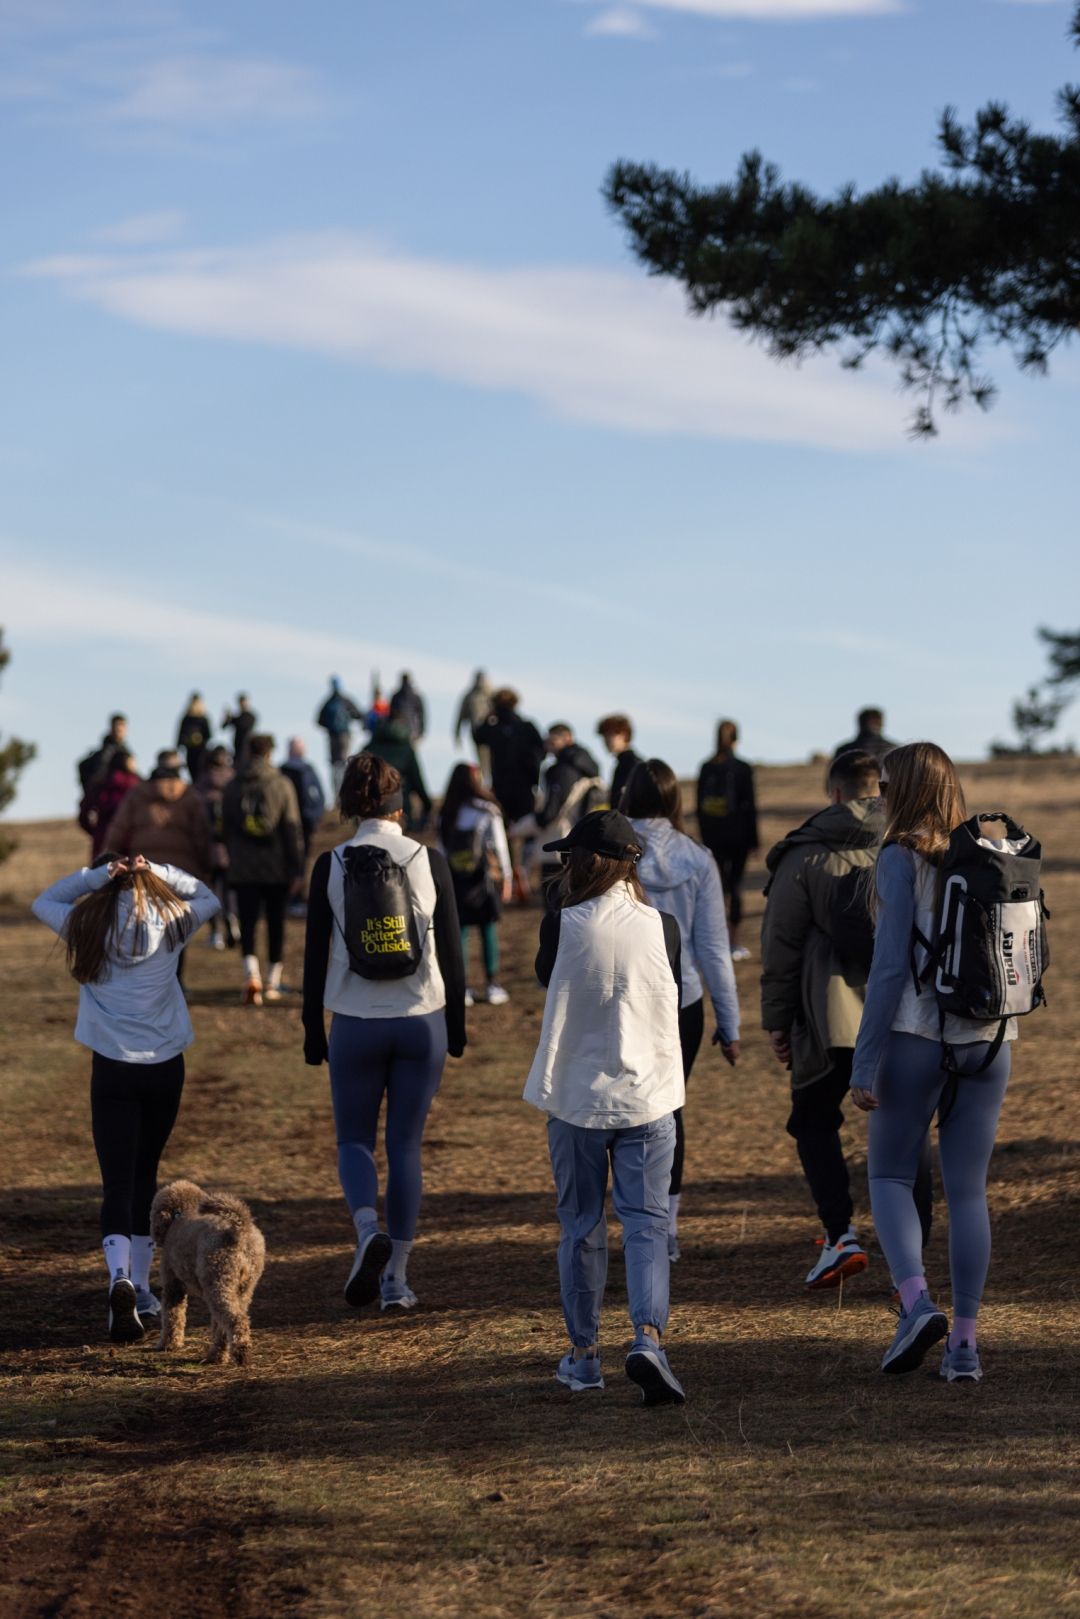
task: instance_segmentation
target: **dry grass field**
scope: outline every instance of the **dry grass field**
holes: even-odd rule
[[[8,1619],[116,1619],[153,1612],[155,1619],[348,1619],[405,1613],[412,1619],[572,1619],[736,1619],[1080,1615],[1080,1113],[1076,971],[1080,961],[1080,765],[980,765],[965,772],[974,808],[1008,807],[1044,840],[1051,935],[1050,1007],[1024,1025],[990,1184],[996,1250],[982,1326],[986,1381],[948,1388],[936,1375],[936,1356],[914,1376],[885,1380],[876,1368],[893,1326],[882,1259],[841,1295],[802,1295],[817,1226],[785,1128],[786,1086],[757,1027],[757,964],[740,966],[745,1056],[734,1074],[707,1048],[691,1082],[686,1190],[668,1350],[689,1395],[686,1407],[643,1410],[620,1368],[628,1331],[619,1263],[613,1264],[606,1327],[607,1392],[573,1398],[551,1378],[563,1345],[554,1260],[556,1233],[542,1119],[519,1100],[543,997],[531,976],[537,914],[515,911],[503,927],[510,1006],[470,1013],[470,1051],[448,1070],[428,1128],[425,1210],[410,1275],[423,1307],[408,1319],[349,1311],[340,1293],[350,1264],[352,1229],[338,1189],[326,1071],[303,1066],[296,997],[260,1011],[239,1006],[237,958],[192,945],[187,973],[196,1032],[184,1104],[162,1171],[237,1191],[253,1203],[270,1255],[253,1313],[256,1355],[249,1371],[202,1367],[206,1319],[194,1304],[188,1350],[175,1358],[107,1343],[88,1103],[88,1055],[71,1041],[76,994],[49,936],[28,915],[31,894],[83,859],[85,839],[63,823],[23,826],[19,853],[0,870],[4,1292],[0,1331],[0,1612]],[[819,772],[786,767],[759,774],[769,842],[819,805]],[[931,1245],[930,1280],[947,1299],[946,1222],[942,1209]],[[865,1122],[853,1115],[846,1134],[861,1176]],[[303,928],[291,926],[286,969],[298,981]],[[761,906],[759,865],[752,878],[750,940]]]

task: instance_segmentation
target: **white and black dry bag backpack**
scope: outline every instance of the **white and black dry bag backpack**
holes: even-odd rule
[[[932,985],[943,1022],[947,1014],[999,1025],[980,1069],[988,1067],[1001,1047],[1009,1017],[1026,1015],[1046,1002],[1041,980],[1050,961],[1045,924],[1048,915],[1041,886],[1041,846],[1005,813],[975,815],[954,831],[938,873],[935,937],[929,941],[916,928],[912,954],[916,990]],[[1008,836],[998,844],[982,835],[982,824],[992,822],[1004,823]],[[955,1054],[944,1041],[944,1067],[956,1072]],[[914,944],[921,945],[929,957],[920,971],[914,959]]]

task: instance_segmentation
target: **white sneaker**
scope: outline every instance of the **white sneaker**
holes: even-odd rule
[[[845,1278],[860,1274],[868,1268],[869,1261],[867,1255],[860,1245],[853,1227],[847,1230],[835,1243],[830,1243],[827,1236],[823,1239],[818,1239],[821,1245],[821,1253],[817,1261],[805,1278],[806,1289],[818,1289],[837,1286]]]
[[[491,983],[487,985],[484,998],[487,1004],[494,1006],[507,1004],[510,998],[508,992],[498,984]]]
[[[744,946],[737,946],[731,949],[730,955],[733,962],[739,962],[749,960],[751,957],[750,949]]]
[[[471,989],[466,988],[464,998],[464,1004],[466,1008],[472,1008],[475,1004],[475,998]]]

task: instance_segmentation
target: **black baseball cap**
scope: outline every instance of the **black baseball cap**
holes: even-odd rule
[[[578,821],[564,838],[543,845],[544,852],[564,852],[579,848],[616,860],[637,859],[642,852],[640,842],[628,818],[616,810],[598,810],[587,814]]]

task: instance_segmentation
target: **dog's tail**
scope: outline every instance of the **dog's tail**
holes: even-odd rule
[[[241,1233],[253,1223],[250,1211],[242,1200],[227,1193],[204,1193],[198,1208],[198,1213],[226,1222],[226,1228],[221,1234],[221,1241],[228,1245],[235,1245],[239,1240]]]

